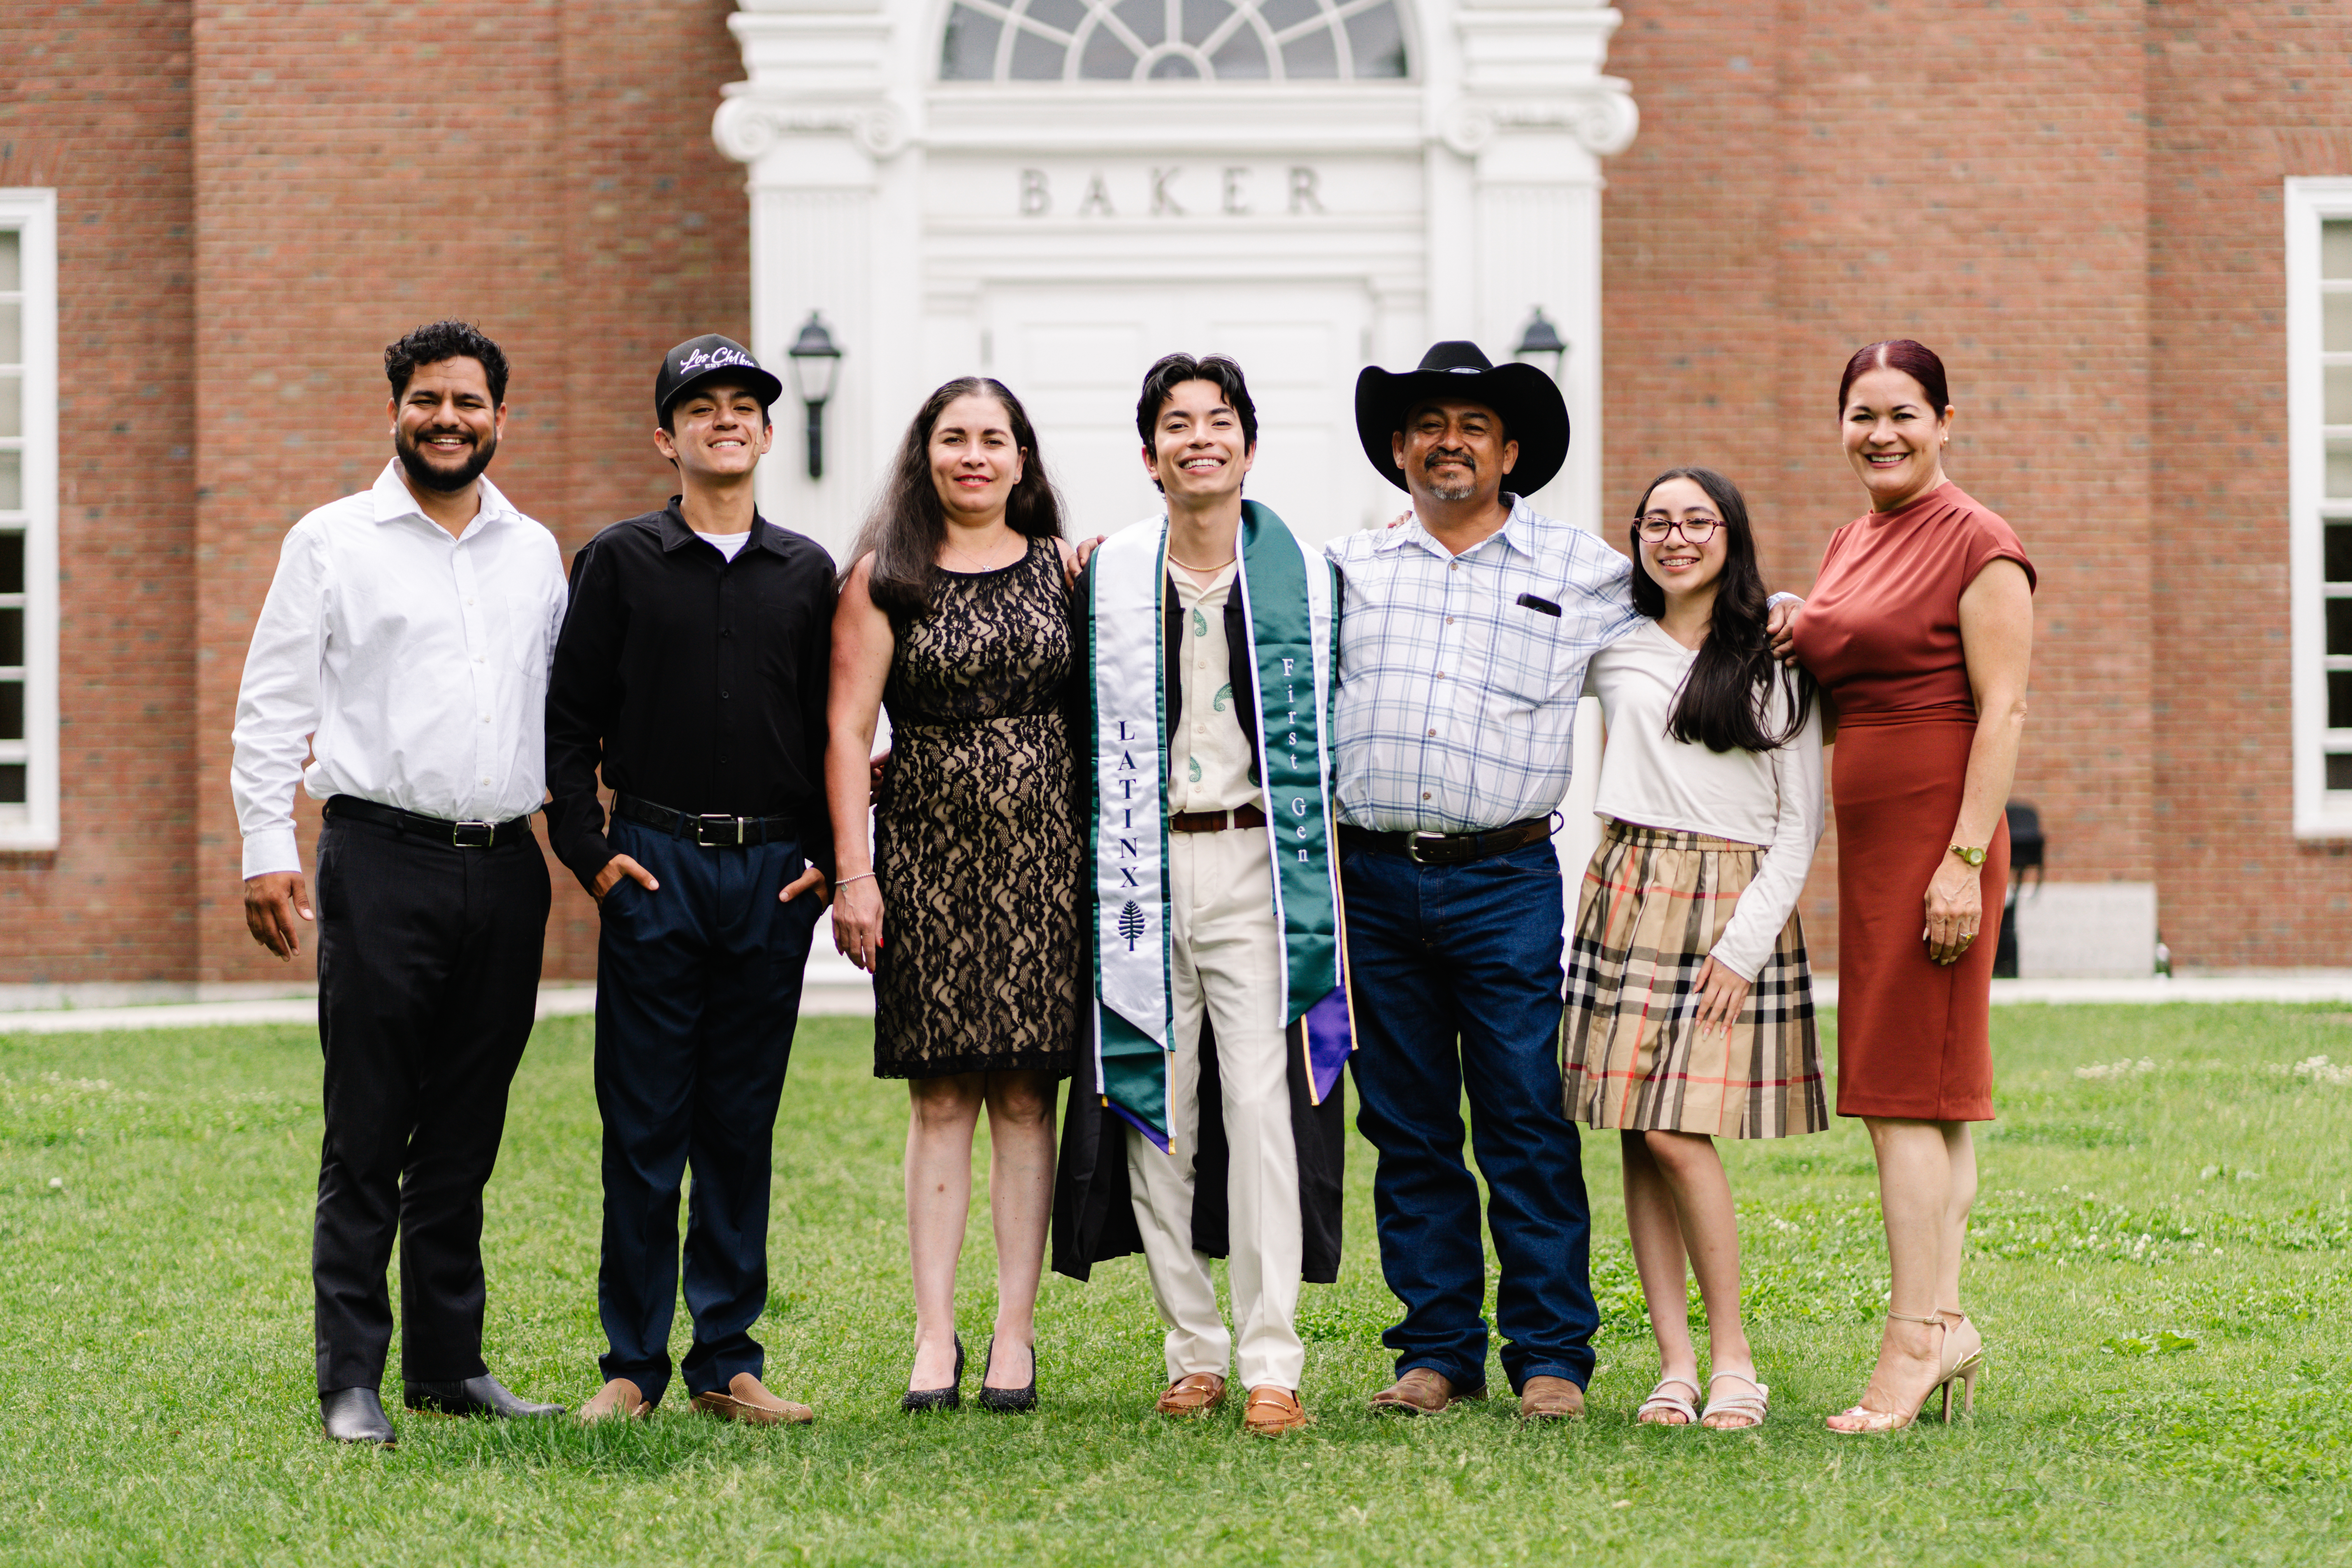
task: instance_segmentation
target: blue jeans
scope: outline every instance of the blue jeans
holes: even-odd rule
[[[604,1226],[598,1306],[610,1347],[599,1364],[605,1378],[627,1377],[657,1404],[672,1376],[668,1343],[679,1279],[678,1189],[689,1164],[693,1173],[683,1252],[685,1300],[693,1321],[693,1342],[681,1366],[689,1394],[725,1390],[738,1373],[762,1373],[763,1349],[750,1332],[767,1300],[766,1243],[773,1131],[819,900],[808,893],[783,904],[777,894],[806,864],[795,842],[709,849],[617,816],[607,831],[611,849],[635,858],[661,885],[653,892],[623,877],[603,900],[596,1005],[595,1089],[604,1125]]]
[[[1419,866],[1402,855],[1352,846],[1342,852],[1348,968],[1353,990],[1360,1129],[1380,1153],[1373,1194],[1384,1277],[1406,1313],[1383,1337],[1400,1373],[1420,1366],[1437,1371],[1462,1391],[1484,1387],[1488,1343],[1477,1184],[1464,1163],[1461,1102],[1466,1086],[1477,1164],[1489,1190],[1488,1220],[1501,1267],[1496,1313],[1503,1368],[1515,1392],[1531,1376],[1553,1374],[1584,1385],[1595,1363],[1590,1342],[1599,1321],[1589,1276],[1590,1216],[1576,1130],[1564,1115],[1557,1037],[1561,1017],[1562,903],[1558,860],[1549,842],[1452,867]]]

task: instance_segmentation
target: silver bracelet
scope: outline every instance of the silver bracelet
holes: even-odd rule
[[[869,870],[868,872],[859,873],[845,878],[836,879],[833,885],[837,889],[856,880],[871,878],[877,878],[877,872]]]

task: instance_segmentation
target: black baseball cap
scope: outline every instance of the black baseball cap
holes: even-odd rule
[[[782,384],[775,375],[762,368],[746,348],[721,334],[699,335],[676,346],[667,353],[656,384],[656,418],[666,417],[674,403],[696,384],[721,374],[751,386],[765,409],[782,397]]]

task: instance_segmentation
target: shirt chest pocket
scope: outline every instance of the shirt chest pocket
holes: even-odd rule
[[[1566,631],[1567,621],[1555,596],[1539,589],[1522,594],[1516,587],[1480,609],[1480,637],[1470,645],[1474,657],[1480,657],[1483,668],[1465,672],[1497,695],[1525,706],[1538,706],[1561,696],[1575,668],[1576,642]]]

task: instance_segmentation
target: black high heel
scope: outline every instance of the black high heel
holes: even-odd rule
[[[953,1381],[946,1387],[908,1391],[902,1397],[900,1407],[903,1412],[912,1413],[959,1409],[961,1402],[960,1384],[964,1372],[965,1356],[960,1335],[954,1336],[956,1356]]]
[[[1027,1413],[1037,1407],[1036,1383],[1036,1354],[1034,1343],[1031,1344],[1032,1359],[1032,1374],[1028,1384],[1020,1389],[1006,1389],[989,1386],[984,1383],[988,1369],[992,1367],[994,1340],[992,1334],[983,1375],[983,1385],[978,1396],[979,1403],[983,1408],[1001,1413]]]

